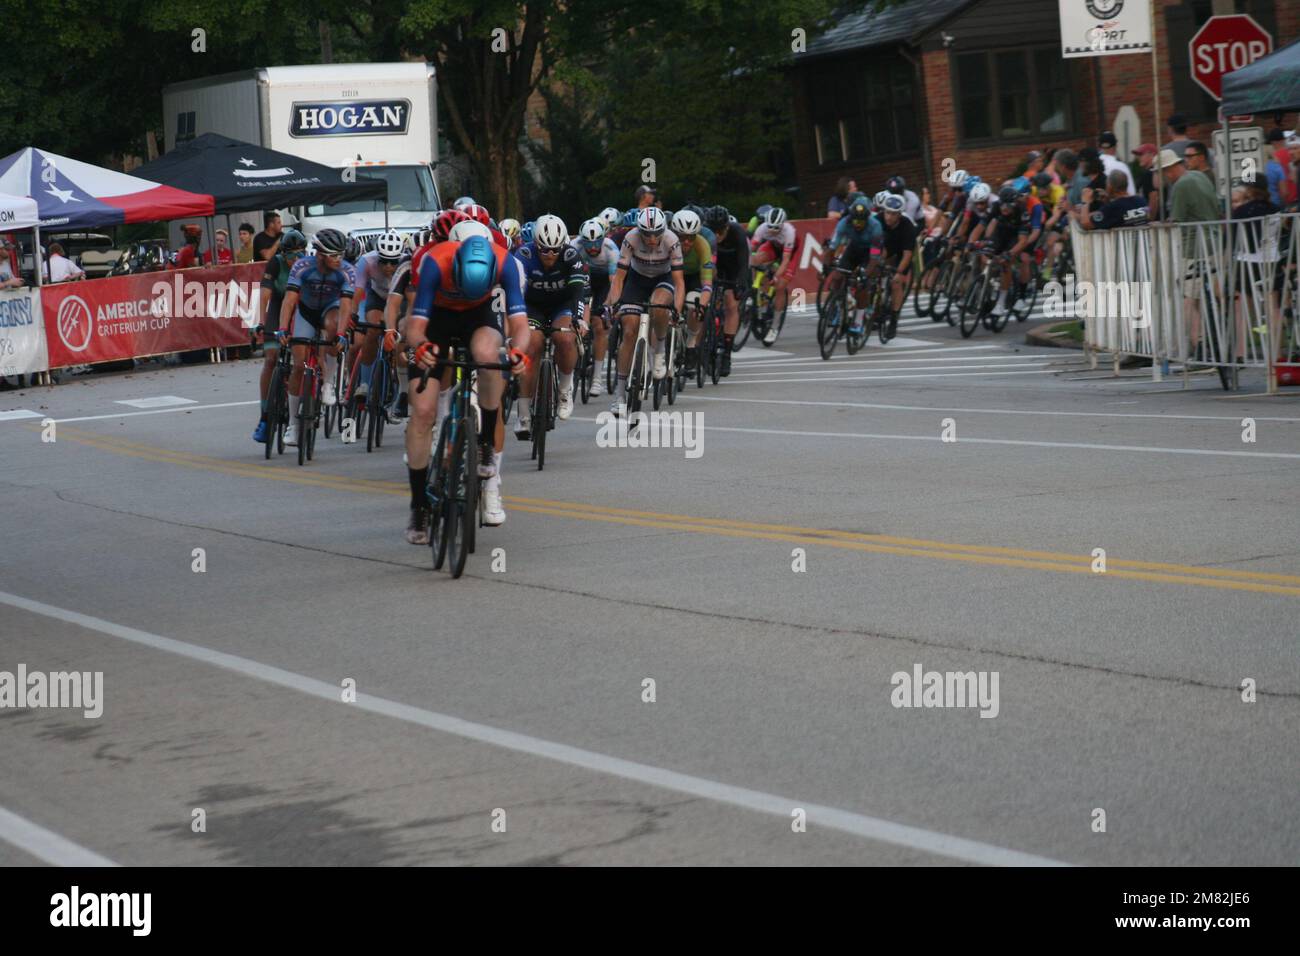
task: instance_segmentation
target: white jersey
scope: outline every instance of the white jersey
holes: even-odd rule
[[[397,272],[392,276],[385,276],[382,270],[378,251],[372,251],[361,256],[353,266],[356,276],[356,289],[365,289],[367,296],[372,292],[377,298],[384,299],[389,295],[393,280],[397,278]],[[409,262],[409,258],[405,253],[401,262]]]
[[[618,262],[618,268],[628,268],[648,278],[664,277],[674,270],[680,271],[683,267],[683,253],[681,243],[676,234],[670,230],[665,230],[656,246],[652,247],[647,244],[638,228],[634,228],[628,232],[623,241]]]
[[[752,240],[755,245],[760,245],[765,242],[770,242],[784,249],[793,249],[796,243],[796,229],[788,220],[779,227],[773,228],[765,222],[760,224],[755,230]]]

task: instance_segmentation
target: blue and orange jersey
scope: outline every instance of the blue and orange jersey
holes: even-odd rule
[[[419,261],[415,303],[411,314],[427,319],[433,308],[455,311],[465,311],[480,306],[491,298],[492,289],[485,295],[470,299],[463,295],[454,283],[453,261],[461,243],[448,241],[429,247]],[[509,316],[526,314],[523,277],[517,260],[501,246],[490,244],[497,263],[497,282],[504,290],[506,301],[506,311]]]

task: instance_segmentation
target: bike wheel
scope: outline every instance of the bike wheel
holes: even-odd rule
[[[621,321],[615,321],[611,326],[608,337],[605,370],[607,392],[613,395],[617,386],[617,358],[621,345],[622,328]]]
[[[532,455],[537,461],[537,467],[540,472],[544,467],[546,436],[552,425],[551,415],[554,386],[554,364],[548,359],[543,359],[539,368],[531,428],[533,448]]]
[[[822,316],[819,320],[819,349],[823,360],[829,360],[833,354],[845,321],[845,308],[846,296],[844,290],[840,289],[828,299],[824,307]]]
[[[311,369],[304,369],[301,387],[301,398],[297,423],[298,439],[297,450],[299,466],[304,466],[307,460],[307,442],[306,435],[310,418],[312,399],[314,392],[314,374]]]
[[[640,410],[643,398],[643,390],[645,378],[647,372],[647,360],[648,346],[643,348],[642,343],[638,342],[635,348],[631,367],[627,382],[627,395],[626,410],[629,420]]]
[[[462,421],[462,432],[466,435],[465,494],[462,533],[468,553],[474,553],[476,549],[476,532],[479,521],[480,507],[479,503],[480,481],[477,473],[480,450],[478,439],[478,413],[471,407],[469,413]]]
[[[732,340],[732,351],[737,352],[743,347],[752,332],[757,312],[756,294],[751,291],[740,304],[738,310],[738,324],[737,331]]]
[[[282,439],[282,422],[284,401],[281,394],[285,391],[285,378],[277,363],[268,388],[267,413],[265,439],[265,457],[268,461],[272,455],[272,450],[278,439]]]
[[[913,291],[913,304],[916,314],[920,317],[933,317],[933,309],[935,302],[935,292],[942,268],[942,260],[937,260],[927,265]]]
[[[959,325],[962,338],[970,338],[980,323],[983,303],[985,280],[976,278],[971,284],[961,302],[959,309]]]
[[[466,449],[464,429],[458,426],[448,472],[446,508],[444,512],[444,519],[448,566],[453,578],[459,578],[463,572],[468,551],[467,543],[463,535],[466,497],[465,485],[466,477],[465,467]]]
[[[426,492],[430,510],[430,526],[429,530],[434,570],[440,570],[444,565],[447,552],[447,539],[445,521],[445,514],[447,499],[447,470],[445,461],[447,444],[450,428],[446,421],[439,430],[438,437],[429,466],[429,476]]]
[[[1017,321],[1021,323],[1025,322],[1031,314],[1036,303],[1038,292],[1038,285],[1032,276],[1030,282],[1026,285],[1018,288],[1017,298],[1010,307]]]
[[[321,409],[319,398],[314,398],[312,404],[313,413],[307,422],[310,426],[305,435],[306,457],[308,461],[313,461],[317,433],[320,429]],[[300,445],[304,442],[304,438],[300,436]]]

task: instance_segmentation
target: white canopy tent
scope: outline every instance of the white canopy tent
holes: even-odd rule
[[[0,193],[0,232],[31,229],[34,233],[33,249],[39,248],[39,230],[40,220],[38,206],[33,198]],[[41,270],[38,251],[35,280],[37,285],[41,285]]]

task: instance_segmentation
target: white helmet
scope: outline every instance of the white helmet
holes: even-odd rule
[[[684,236],[693,236],[699,234],[701,223],[699,216],[691,210],[684,209],[676,212],[672,220],[672,228],[675,233]]]
[[[873,204],[877,207],[883,207],[884,201],[887,196],[890,195],[885,189],[877,193],[873,198]]]
[[[503,235],[512,241],[518,237],[522,229],[521,223],[517,220],[513,218],[505,218],[499,224],[499,228]]]
[[[600,242],[604,237],[607,231],[604,222],[598,218],[593,218],[584,222],[580,228],[579,232],[579,236],[583,242],[590,244]]]
[[[378,253],[381,260],[392,262],[400,259],[405,247],[405,238],[395,230],[390,229],[376,238],[374,247]]]
[[[453,208],[460,209],[475,204],[475,200],[471,197],[467,196],[463,196],[456,199],[453,204]]]
[[[990,197],[991,193],[991,189],[988,184],[982,182],[976,184],[971,190],[969,196],[971,203],[975,204],[987,201]]]
[[[607,207],[599,213],[597,218],[603,222],[607,230],[611,229],[618,224],[621,218],[621,214],[618,209],[611,207]]]
[[[662,210],[654,206],[649,206],[640,210],[637,217],[636,226],[639,231],[651,235],[660,235],[665,231],[667,224]]]
[[[775,228],[779,227],[787,221],[787,212],[782,208],[774,205],[768,212],[765,219],[766,223],[769,227]]]
[[[534,243],[538,248],[553,250],[561,248],[568,243],[569,238],[567,228],[561,218],[550,213],[539,217],[534,228]]]
[[[466,220],[456,224],[448,233],[449,241],[462,242],[474,236],[481,236],[492,242],[492,231],[486,226],[474,220]]]
[[[968,174],[966,170],[960,169],[954,172],[951,177],[950,184],[953,188],[962,187],[968,178]]]

